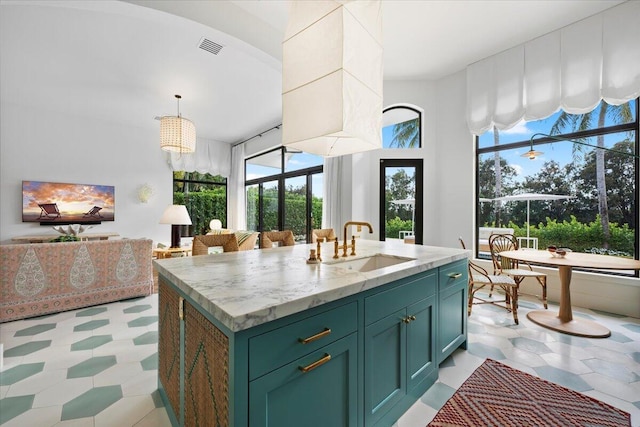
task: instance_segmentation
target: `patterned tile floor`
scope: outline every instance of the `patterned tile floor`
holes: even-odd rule
[[[31,319],[0,324],[0,341],[4,346],[4,366],[0,376],[0,426],[74,426],[161,427],[170,425],[157,391],[157,294],[148,297]],[[516,326],[506,311],[490,305],[475,306],[469,321],[469,347],[467,351],[459,350],[441,365],[439,380],[393,427],[424,427],[452,394],[487,356],[516,368],[594,397],[631,413],[633,427],[640,427],[640,320],[576,308],[573,315],[595,320],[611,329],[612,337],[605,339],[579,338],[557,333],[534,325],[525,317],[528,310],[541,308],[537,301],[521,300],[520,325]],[[557,306],[550,305],[549,309],[557,311]]]

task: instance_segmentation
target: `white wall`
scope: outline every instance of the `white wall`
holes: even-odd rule
[[[464,71],[439,80],[436,84],[435,103],[437,107],[435,111],[436,138],[435,163],[436,170],[433,184],[437,186],[433,192],[435,196],[433,200],[438,208],[434,239],[440,246],[459,247],[458,237],[462,237],[469,247],[474,240],[473,235],[475,220],[474,206],[475,202],[474,190],[475,182],[475,144],[473,135],[469,131],[465,120],[466,102],[466,75]]]
[[[384,81],[383,108],[400,103],[413,105],[423,110],[423,140],[422,148],[416,149],[381,149],[353,155],[352,178],[352,220],[371,222],[374,228],[374,234],[363,233],[362,238],[378,239],[380,226],[379,217],[379,205],[380,159],[395,159],[420,158],[424,159],[424,244],[435,245],[433,237],[436,233],[434,229],[437,208],[432,201],[436,188],[434,181],[435,165],[434,155],[435,151],[435,110],[434,97],[435,87],[433,83],[425,81]]]
[[[167,156],[159,147],[159,124],[151,119],[139,127],[130,127],[104,121],[99,118],[68,116],[52,109],[46,110],[2,102],[0,114],[0,243],[9,243],[14,236],[52,233],[58,235],[52,228],[33,223],[21,223],[21,180],[30,180],[90,184],[113,185],[116,193],[115,212],[115,221],[95,226],[88,232],[118,232],[120,236],[132,238],[145,237],[164,242],[170,241],[170,226],[157,224],[165,207],[172,203],[172,173],[167,163]],[[148,203],[141,203],[137,196],[137,189],[146,182],[153,187],[154,193]]]
[[[430,81],[385,81],[383,106],[401,103],[412,104],[423,109],[423,140],[421,149],[385,149],[354,155],[353,176],[353,219],[370,221],[379,230],[379,159],[420,158],[424,159],[424,214],[423,218],[424,230],[423,241],[425,245],[459,247],[458,237],[462,236],[468,242],[472,242],[473,214],[471,209],[473,205],[474,153],[473,138],[468,130],[464,117],[466,101],[466,74],[462,72],[436,82]]]

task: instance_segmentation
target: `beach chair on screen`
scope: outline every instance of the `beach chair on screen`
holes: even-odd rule
[[[54,219],[62,217],[56,203],[46,203],[44,204],[38,204],[41,210],[39,218]]]
[[[83,217],[87,217],[102,218],[102,215],[98,212],[103,208],[101,207],[95,206],[87,212],[83,214]]]

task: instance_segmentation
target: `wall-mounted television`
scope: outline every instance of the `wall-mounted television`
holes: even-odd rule
[[[73,224],[98,224],[104,221],[115,221],[115,186],[78,184],[31,181],[22,181],[22,222],[38,222],[42,225]]]

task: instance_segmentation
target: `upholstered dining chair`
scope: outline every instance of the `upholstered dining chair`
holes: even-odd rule
[[[207,235],[198,235],[194,236],[192,244],[192,256],[207,255],[210,247],[222,247],[224,252],[238,251],[239,249],[238,243],[236,235],[232,233],[233,234]]]
[[[469,260],[468,267],[469,284],[468,285],[468,314],[470,317],[473,304],[492,304],[505,309],[511,312],[514,320],[515,324],[519,324],[517,311],[518,307],[518,298],[517,285],[515,281],[511,276],[505,275],[491,275],[482,267]],[[503,291],[506,297],[502,300],[494,300],[491,295],[494,291],[494,287],[497,287]],[[489,292],[489,299],[482,298],[475,294],[479,291],[484,289]],[[463,249],[467,249],[461,236],[459,239]]]
[[[319,238],[324,240],[326,242],[337,240],[335,233],[333,228],[329,228],[327,229],[313,229],[312,232],[312,243],[316,243]]]
[[[295,242],[293,232],[290,230],[286,230],[282,231],[274,231],[262,232],[260,236],[260,249],[268,248],[272,248],[274,243],[279,242],[281,246],[291,246],[295,245]]]
[[[548,309],[547,296],[547,278],[546,274],[534,271],[528,263],[502,257],[498,254],[504,251],[519,250],[517,239],[514,235],[497,233],[489,235],[489,246],[493,263],[494,271],[494,275],[503,274],[513,277],[518,287],[518,291],[521,295],[520,288],[520,284],[527,278],[533,278],[538,282],[542,289],[542,296],[534,295],[542,301],[545,309]]]

